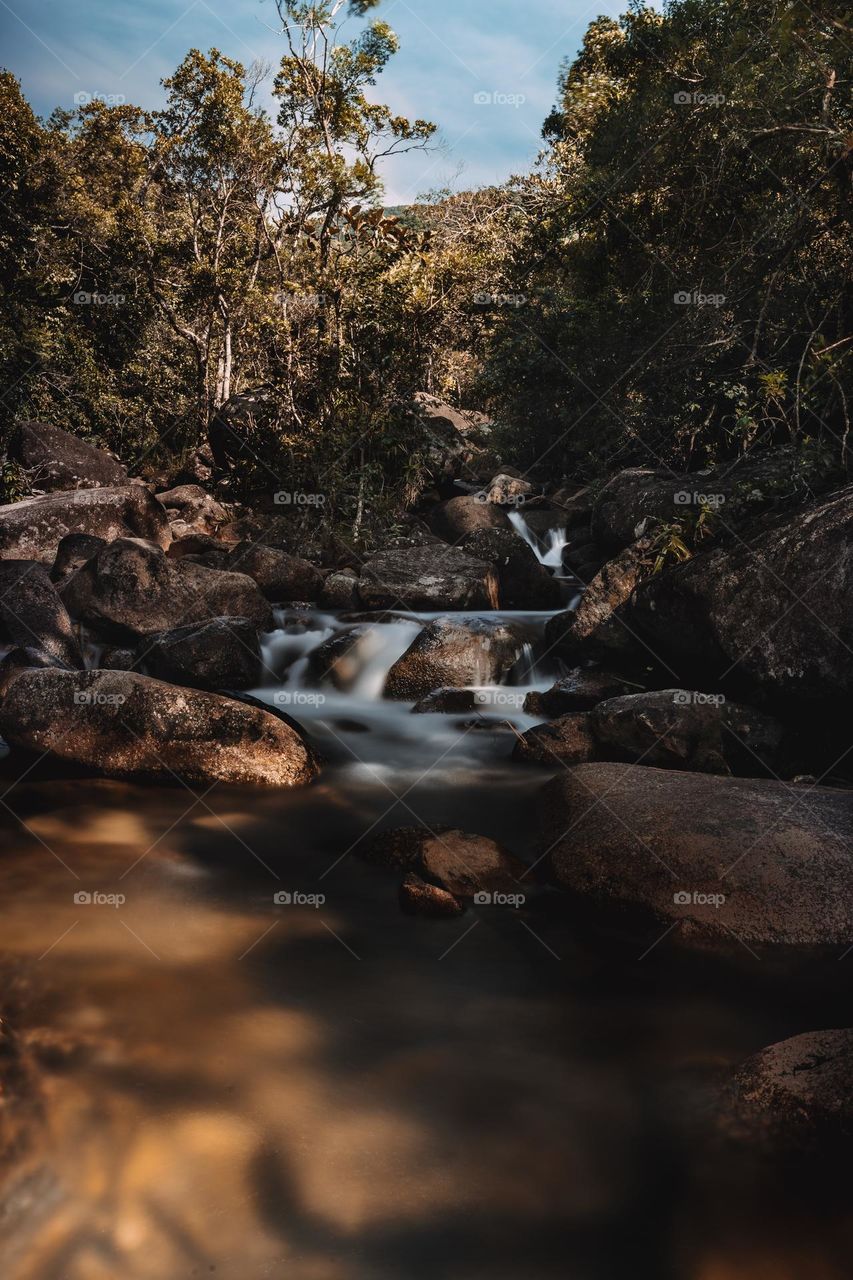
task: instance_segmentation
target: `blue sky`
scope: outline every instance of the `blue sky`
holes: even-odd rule
[[[385,0],[376,14],[389,22],[400,38],[402,48],[377,85],[374,95],[399,113],[430,119],[439,126],[442,148],[429,154],[397,158],[385,173],[389,203],[407,202],[426,190],[447,186],[457,189],[491,183],[528,168],[538,148],[541,124],[553,102],[560,59],[577,51],[588,23],[601,13],[617,14],[628,6],[624,0]],[[283,52],[273,0],[38,0],[0,0],[0,61],[19,77],[24,91],[38,112],[45,115],[56,105],[72,107],[76,93],[112,95],[150,107],[161,101],[160,79],[172,71],[189,47],[216,48],[248,64],[257,58],[276,66]],[[360,24],[352,19],[348,26],[355,32]]]

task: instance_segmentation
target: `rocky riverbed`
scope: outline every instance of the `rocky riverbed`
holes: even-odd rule
[[[720,477],[625,471],[594,492],[561,482],[538,487],[496,464],[435,406],[437,483],[402,526],[367,548],[297,536],[294,520],[178,474],[158,484],[58,431],[28,424],[21,443],[45,491],[0,509],[0,711],[4,900],[2,1031],[3,1274],[21,1280],[185,1276],[329,1278],[583,1276],[842,1278],[852,1222],[829,1177],[849,1156],[849,964],[853,962],[850,613],[852,488],[789,494],[783,460]],[[697,490],[726,503],[716,534],[686,564],[660,564],[661,526]]]

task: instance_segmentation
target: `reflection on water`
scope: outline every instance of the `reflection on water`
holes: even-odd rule
[[[760,973],[727,977],[660,947],[640,963],[638,948],[612,937],[592,946],[546,888],[534,889],[522,913],[478,910],[451,921],[422,921],[398,913],[395,877],[354,857],[360,843],[386,826],[449,823],[495,836],[522,857],[533,858],[539,772],[509,764],[514,735],[499,722],[528,727],[518,702],[486,708],[493,732],[377,699],[382,671],[400,646],[399,621],[383,646],[365,650],[369,674],[347,696],[326,688],[321,700],[290,709],[309,729],[328,762],[318,785],[296,793],[137,787],[113,782],[24,779],[8,793],[2,812],[3,996],[14,1070],[0,1067],[1,1275],[10,1280],[172,1280],[213,1275],[219,1280],[618,1280],[842,1280],[850,1250],[848,1216],[823,1191],[817,1208],[712,1153],[704,1139],[716,1090],[730,1067],[767,1042],[838,1017],[830,994],[777,988]],[[305,688],[293,664],[322,639],[341,625],[336,619],[284,620],[283,633],[267,639],[291,675],[257,693],[273,703],[277,690]],[[276,904],[281,893],[323,896],[319,906]],[[535,666],[532,681],[542,688],[552,673]]]

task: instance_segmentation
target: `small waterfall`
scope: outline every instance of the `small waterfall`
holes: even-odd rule
[[[509,520],[515,530],[533,551],[539,563],[553,571],[556,578],[561,579],[566,577],[563,567],[563,551],[569,545],[566,528],[552,528],[546,534],[544,547],[539,537],[529,526],[520,512],[514,511],[509,513]]]

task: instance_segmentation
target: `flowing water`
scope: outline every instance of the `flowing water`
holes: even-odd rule
[[[449,824],[495,837],[528,862],[536,861],[537,793],[549,773],[509,761],[516,734],[535,722],[522,711],[527,690],[547,687],[558,670],[542,643],[545,615],[512,615],[530,641],[507,685],[479,688],[477,716],[423,715],[381,697],[386,672],[429,618],[401,613],[367,627],[346,692],[308,682],[307,654],[349,623],[336,615],[283,609],[264,645],[265,681],[254,695],[302,722],[326,761],[318,783],[297,792],[140,786],[107,781],[39,777],[6,760],[2,788],[2,999],[12,1040],[0,1041],[0,1275],[6,1280],[428,1280],[670,1280],[838,1280],[849,1274],[849,1214],[823,1190],[817,1202],[705,1147],[716,1091],[732,1066],[764,1044],[836,1018],[835,997],[807,982],[777,985],[761,971],[731,974],[671,952],[658,938],[588,937],[582,924],[536,876],[520,911],[477,908],[450,922],[407,918],[397,908],[395,875],[360,860],[359,848],[385,827]],[[536,551],[552,565],[559,534]]]

